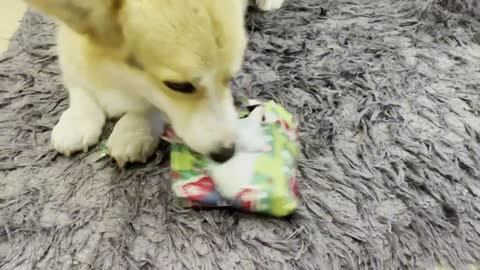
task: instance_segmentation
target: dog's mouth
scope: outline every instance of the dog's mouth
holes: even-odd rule
[[[152,112],[151,120],[152,132],[154,136],[159,137],[164,140],[170,143],[177,144],[183,144],[186,142],[178,134],[174,129],[171,121],[167,114],[163,111],[157,109],[153,114]]]
[[[171,129],[170,126],[170,120],[166,114],[164,112],[160,111],[156,111],[152,113],[150,118],[153,136],[158,137],[164,137],[167,130],[167,129]]]
[[[164,129],[164,131],[162,135],[162,138],[167,141],[173,143],[183,143],[183,140],[178,136],[170,125],[167,125]]]

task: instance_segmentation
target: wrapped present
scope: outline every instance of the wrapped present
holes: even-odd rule
[[[233,207],[244,211],[272,215],[278,217],[286,216],[294,212],[299,204],[299,194],[295,176],[296,172],[296,160],[298,152],[298,124],[289,112],[275,102],[271,101],[263,104],[251,103],[238,113],[244,117],[238,120],[239,130],[238,140],[236,144],[237,152],[230,160],[222,164],[217,164],[191,150],[177,138],[172,130],[167,128],[164,138],[171,142],[171,165],[172,189],[179,202],[186,207]]]

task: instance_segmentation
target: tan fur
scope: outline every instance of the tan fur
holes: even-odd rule
[[[158,142],[158,135],[152,121],[158,110],[164,113],[178,134],[191,147],[200,153],[207,154],[234,144],[236,131],[234,125],[236,117],[228,82],[240,69],[247,40],[244,28],[244,0],[38,0],[26,0],[32,5],[59,19],[58,50],[64,81],[69,92],[70,106],[63,114],[52,132],[52,143],[58,151],[68,155],[76,151],[84,150],[97,143],[106,119],[110,117],[121,117],[108,141],[108,145],[111,155],[121,164],[131,161],[143,161],[152,154]],[[165,82],[190,82],[197,90],[193,94],[178,93],[166,86]],[[276,3],[281,0],[269,0]]]

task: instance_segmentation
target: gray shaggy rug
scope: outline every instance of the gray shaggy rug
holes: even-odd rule
[[[364,269],[429,269],[438,262],[461,269],[480,260],[480,24],[474,17],[480,14],[477,2],[472,0],[291,0],[282,10],[269,14],[249,13],[248,26],[251,40],[243,72],[235,79],[235,94],[278,100],[300,119],[303,154],[298,165],[304,203],[298,213],[287,219],[274,219],[226,210],[196,211],[177,208],[169,188],[168,171],[168,144],[162,144],[153,159],[147,165],[136,165],[121,171],[109,160],[97,160],[98,149],[69,158],[61,157],[50,150],[48,142],[50,131],[68,104],[62,88],[55,54],[54,23],[37,13],[28,12],[8,51],[0,61],[0,269]]]

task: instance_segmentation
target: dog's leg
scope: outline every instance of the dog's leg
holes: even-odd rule
[[[109,138],[107,144],[108,150],[111,157],[114,158],[121,167],[130,162],[144,162],[156,151],[163,128],[163,123],[151,113],[127,113],[117,122],[112,133]]]
[[[61,116],[58,122],[52,131],[51,140],[53,147],[59,152],[68,156],[75,152],[82,151],[87,151],[89,147],[97,143],[102,132],[105,121],[105,115],[103,111],[99,106],[94,98],[86,91],[80,88],[69,88],[69,98],[70,106]]]
[[[286,0],[255,0],[256,4],[256,5],[260,10],[264,11],[268,11],[272,10],[279,9],[285,1]]]

